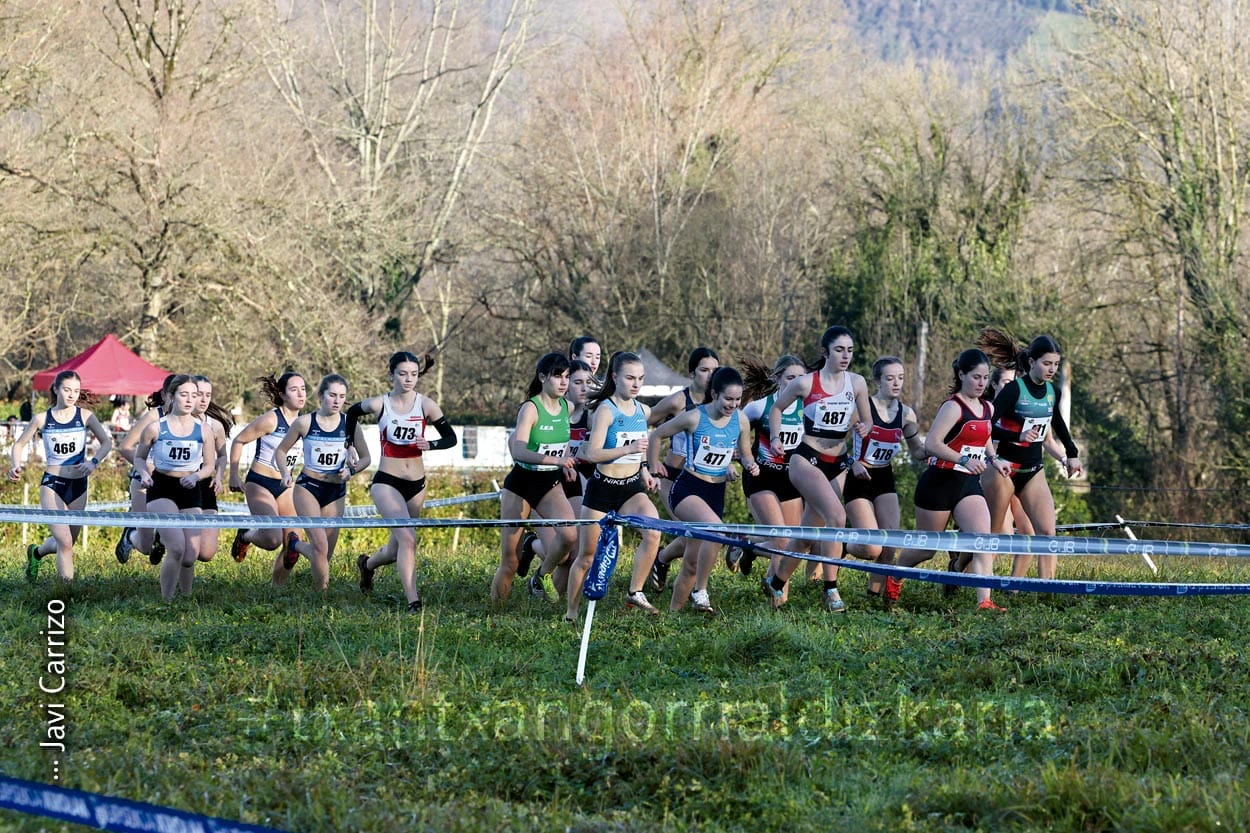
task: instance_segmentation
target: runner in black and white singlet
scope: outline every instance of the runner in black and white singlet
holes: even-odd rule
[[[39,485],[40,506],[45,509],[84,509],[87,503],[88,477],[111,451],[113,443],[111,434],[92,412],[78,406],[82,392],[80,376],[73,371],[62,371],[55,378],[49,392],[53,407],[34,415],[10,450],[10,480],[17,481],[23,470],[21,462],[26,445],[40,432],[44,448],[45,472]],[[42,557],[55,552],[58,577],[67,582],[75,577],[73,546],[81,532],[81,525],[49,524],[49,537],[39,543],[27,545],[25,573],[28,581],[35,582]],[[86,458],[88,432],[98,440],[99,448],[91,459]]]
[[[209,379],[202,375],[194,375],[200,397],[193,414],[203,422],[205,429],[205,440],[214,443],[216,463],[213,475],[200,481],[201,513],[215,516],[218,512],[218,496],[222,490],[227,459],[226,450],[227,439],[234,425],[232,417],[212,400],[213,387]],[[214,527],[200,530],[197,536],[199,546],[198,561],[210,562],[215,556],[218,546],[220,529]]]
[[[318,385],[319,408],[314,413],[302,415],[294,421],[274,453],[274,462],[284,487],[294,485],[292,497],[297,514],[304,517],[341,517],[346,504],[347,484],[354,475],[368,468],[370,460],[369,451],[359,424],[352,426],[349,434],[349,421],[343,410],[347,402],[348,388],[346,380],[338,374],[327,374]],[[281,560],[281,570],[275,572],[275,583],[283,584],[298,562],[301,554],[309,559],[316,589],[327,590],[329,578],[329,563],[337,544],[340,528],[311,527],[306,530],[307,542],[301,542],[294,530],[288,533]],[[287,465],[287,452],[302,440],[303,469],[297,479]],[[356,450],[359,459],[349,463],[349,447]]]
[[[200,514],[200,479],[213,476],[216,466],[214,442],[206,442],[204,424],[192,414],[199,399],[199,389],[193,377],[178,374],[171,382],[172,393],[168,413],[144,429],[135,453],[135,466],[143,485],[147,487],[147,508],[149,512]],[[168,551],[159,572],[162,599],[171,600],[180,590],[184,595],[190,593],[199,550],[197,528],[164,528],[161,535]]]
[[[348,413],[350,435],[358,418],[368,414],[377,414],[382,456],[369,491],[379,512],[385,518],[418,518],[425,500],[425,469],[422,457],[424,451],[453,448],[457,441],[456,434],[436,402],[416,391],[419,377],[433,366],[433,357],[428,354],[421,359],[406,350],[390,356],[388,364],[392,387],[389,393],[364,400],[352,406]],[[396,563],[410,612],[418,612],[423,604],[416,586],[415,567],[416,535],[412,527],[391,528],[387,544],[370,555],[360,555],[357,560],[361,592],[371,593],[375,569],[385,564]],[[439,433],[438,439],[431,441],[424,437],[427,424]]]
[[[243,493],[250,513],[257,516],[295,516],[292,487],[283,487],[281,477],[274,460],[274,454],[306,403],[306,382],[300,374],[288,370],[276,378],[272,375],[259,378],[262,390],[273,406],[244,427],[232,442],[230,453],[230,490]],[[282,548],[290,531],[273,528],[238,529],[231,544],[231,554],[236,563],[243,561],[251,544],[271,552]],[[245,481],[240,479],[239,466],[243,450],[250,443],[254,443],[254,455]],[[300,462],[302,446],[291,446],[286,456],[286,468],[293,472]],[[273,565],[274,582],[281,583],[289,571],[284,567],[284,553],[279,553]]]
[[[150,394],[145,401],[146,407],[118,446],[118,452],[132,467],[129,477],[129,489],[132,512],[145,512],[147,503],[147,490],[143,485],[139,470],[134,466],[135,450],[144,431],[166,414],[173,394],[171,386],[177,374],[170,374],[163,381],[161,389]],[[137,550],[148,556],[151,564],[160,564],[166,550],[155,530],[143,528],[123,528],[114,551],[119,563],[127,563],[133,550]]]

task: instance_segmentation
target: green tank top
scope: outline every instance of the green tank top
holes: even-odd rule
[[[541,403],[539,396],[528,400],[535,405],[538,417],[530,432],[529,440],[526,446],[527,450],[551,457],[565,457],[570,438],[569,405],[565,399],[559,399],[560,412],[554,415],[550,414]],[[536,471],[554,471],[561,467],[554,465],[541,465],[517,461],[517,465],[523,468]]]

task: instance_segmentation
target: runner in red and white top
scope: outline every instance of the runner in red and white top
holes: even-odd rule
[[[852,429],[866,434],[871,424],[866,383],[862,376],[849,370],[854,350],[853,337],[846,327],[834,326],[827,329],[821,339],[822,364],[818,369],[791,382],[778,393],[768,414],[771,441],[775,452],[783,452],[782,416],[795,400],[804,402],[804,437],[798,447],[789,453],[789,478],[805,501],[804,524],[838,528],[845,526],[846,516],[841,497],[847,447],[846,438]],[[831,612],[843,612],[846,608],[837,588],[838,567],[826,563],[823,568],[824,589],[823,608]],[[783,559],[770,583],[774,607],[785,595],[785,586],[798,564],[797,559]],[[840,557],[841,545],[835,542],[821,542],[821,555],[831,559]]]
[[[916,529],[922,531],[944,531],[952,516],[960,532],[986,535],[990,534],[990,516],[979,476],[992,466],[1004,477],[1010,476],[1011,464],[994,456],[991,438],[992,405],[981,399],[990,377],[990,361],[981,350],[972,349],[963,351],[953,364],[954,378],[950,396],[937,411],[923,447],[930,456],[930,465],[921,476],[915,491]],[[934,551],[907,548],[899,556],[901,566],[914,567],[933,557]],[[993,575],[993,556],[985,552],[972,555],[972,572],[981,575]],[[989,588],[977,588],[978,607],[984,610],[1003,611],[991,601]],[[889,602],[897,600],[902,583],[889,577],[884,594]]]
[[[347,436],[353,436],[356,420],[367,414],[378,414],[381,445],[381,460],[372,482],[370,493],[379,512],[385,518],[418,518],[426,496],[425,469],[422,457],[425,450],[452,448],[457,442],[456,434],[436,402],[415,390],[419,377],[433,366],[433,357],[428,354],[421,358],[405,350],[391,355],[388,365],[393,389],[387,394],[368,398],[352,406],[347,413]],[[361,554],[357,560],[361,592],[371,592],[374,570],[385,564],[396,563],[410,612],[420,611],[422,604],[415,580],[415,531],[408,527],[391,528],[387,544],[370,555]],[[431,441],[424,437],[426,424],[438,431],[439,439]]]

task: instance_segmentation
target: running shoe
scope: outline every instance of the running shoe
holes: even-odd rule
[[[765,596],[768,599],[773,610],[778,610],[785,604],[785,591],[774,588],[771,583],[771,577],[766,573],[761,580],[761,586]]]
[[[422,609],[423,604],[419,594],[416,599],[408,603],[406,608],[408,613],[419,613]]]
[[[743,551],[741,547],[735,546],[726,547],[725,554],[725,562],[728,569],[731,573],[738,572],[740,563],[743,556]]]
[[[160,538],[159,531],[154,536],[154,540],[151,552],[149,556],[149,561],[151,565],[157,565],[161,563],[166,552],[166,548]]]
[[[883,597],[887,603],[891,603],[896,602],[899,598],[903,581],[892,576],[887,576],[886,578]]]
[[[360,590],[364,594],[370,594],[373,588],[373,582],[375,570],[368,567],[367,564],[369,557],[366,553],[358,556],[357,563],[358,570],[360,574],[359,583]]]
[[[824,592],[822,603],[822,607],[826,612],[837,613],[844,613],[847,608],[846,604],[840,597],[839,591],[835,588],[831,588]]]
[[[948,572],[961,572],[960,561],[960,554],[958,552],[950,554],[947,568]],[[958,594],[960,587],[955,584],[943,584],[943,596],[949,598]]]
[[[636,609],[652,615],[657,615],[661,612],[651,604],[645,596],[643,590],[628,593],[625,605],[627,609]]]
[[[739,562],[739,570],[743,576],[749,576],[751,572],[754,560],[757,557],[753,549],[748,549],[743,551],[742,557]]]
[[[534,548],[534,544],[537,539],[536,533],[527,530],[522,537],[519,546],[519,556],[517,574],[522,577],[527,576],[536,553]]]
[[[300,553],[297,548],[299,541],[297,533],[291,532],[288,536],[283,553],[283,565],[288,571],[293,569],[298,562]]]
[[[250,545],[245,539],[246,529],[237,529],[231,545],[231,556],[236,563],[243,563]]]
[[[983,611],[988,611],[996,613],[1005,613],[1007,609],[995,604],[992,600],[987,598],[978,604],[978,610]]]
[[[25,569],[25,574],[28,582],[34,583],[37,579],[41,558],[38,553],[38,544],[30,544],[27,548],[27,563]]]
[[[653,563],[647,580],[646,589],[656,593],[661,593],[666,587],[667,578],[669,571],[670,565],[662,562],[657,557]]]
[[[691,607],[692,611],[700,613],[714,613],[715,611],[710,601],[709,593],[706,589],[702,591],[693,591],[690,597]]]
[[[540,573],[536,572],[526,582],[528,592],[531,597],[548,602],[554,602],[557,598],[549,583],[548,577]]]
[[[120,537],[115,547],[115,555],[118,562],[122,564],[127,563],[130,557],[133,546],[130,540],[129,535],[133,528],[128,527],[123,529]]]

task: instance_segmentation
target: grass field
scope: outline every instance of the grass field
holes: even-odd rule
[[[48,727],[48,697],[38,690],[48,652],[43,630],[50,600],[67,606],[66,753],[60,760],[60,784],[296,831],[489,830],[1250,830],[1250,716],[1244,599],[999,597],[1011,609],[1003,616],[977,615],[968,590],[951,605],[938,588],[909,583],[900,612],[886,613],[863,600],[863,575],[844,571],[843,593],[852,610],[837,618],[819,613],[816,587],[796,587],[784,612],[770,613],[753,582],[718,570],[711,588],[721,614],[644,616],[622,612],[623,570],[595,620],[586,687],[572,682],[580,629],[561,623],[562,609],[517,594],[501,611],[485,603],[498,545],[492,532],[465,530],[454,553],[451,531],[422,532],[419,582],[427,603],[425,616],[407,616],[394,570],[380,571],[374,597],[363,598],[355,587],[354,555],[381,540],[376,533],[346,532],[326,595],[312,591],[305,563],[285,590],[268,585],[269,558],[254,550],[242,566],[223,554],[200,570],[193,598],[161,603],[155,572],[140,555],[123,567],[112,556],[113,531],[94,532],[71,590],[59,586],[48,570],[32,588],[21,574],[20,529],[0,529],[3,643],[0,647],[0,772],[51,783],[53,756],[38,749]],[[1063,561],[1062,575],[1144,581],[1149,575],[1139,561]],[[1168,580],[1245,581],[1238,567],[1173,560],[1161,565]],[[43,820],[3,813],[0,830],[69,829]]]

